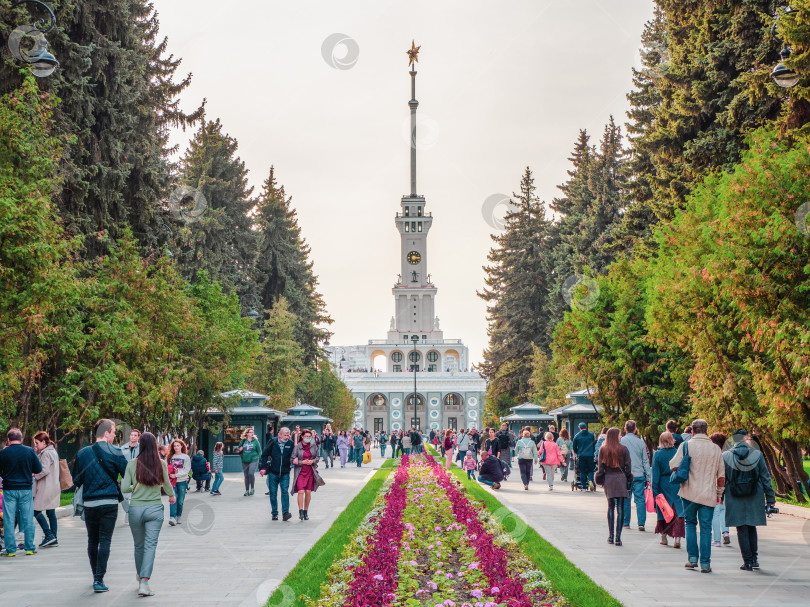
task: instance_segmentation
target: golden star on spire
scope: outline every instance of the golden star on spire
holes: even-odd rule
[[[413,63],[418,62],[418,53],[421,47],[422,46],[416,46],[412,39],[412,45],[411,49],[406,51],[406,52],[409,57],[409,68]]]

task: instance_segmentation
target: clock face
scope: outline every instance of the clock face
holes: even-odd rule
[[[412,251],[407,254],[407,259],[408,263],[412,265],[416,265],[420,263],[421,259],[421,253],[414,251]]]

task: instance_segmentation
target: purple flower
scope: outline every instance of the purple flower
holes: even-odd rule
[[[437,584],[431,581],[429,581],[428,580],[427,585],[431,590],[436,591],[438,588]]]
[[[469,570],[474,570],[479,568],[479,566],[478,562],[472,562],[468,567]]]
[[[483,594],[483,592],[479,589],[475,589],[470,592],[472,597],[477,598],[482,598]]]
[[[448,572],[446,575],[446,576],[448,579],[452,579],[454,578],[453,574]]]
[[[452,599],[448,599],[444,601],[443,605],[444,605],[448,607],[455,607],[456,603],[451,600]]]
[[[374,579],[378,581],[383,581],[384,578],[383,577],[381,574],[377,574],[373,576],[373,580]]]
[[[495,595],[498,594],[499,594],[500,590],[497,586],[493,587],[492,587],[490,592]]]

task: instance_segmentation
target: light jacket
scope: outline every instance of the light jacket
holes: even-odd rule
[[[647,447],[643,440],[634,434],[628,433],[619,441],[627,448],[631,458],[631,471],[635,479],[643,477],[645,481],[649,482],[652,476]]]
[[[58,508],[60,503],[61,488],[59,478],[59,457],[54,445],[50,445],[38,454],[42,467],[42,471],[34,475],[33,497],[34,505],[34,510],[40,511],[44,511]]]
[[[518,459],[532,459],[533,462],[537,462],[538,456],[537,445],[529,438],[522,438],[517,441],[515,448],[516,455]],[[529,448],[531,453],[529,458],[524,458],[522,454],[524,447]]]
[[[691,460],[688,480],[680,485],[679,497],[702,505],[714,507],[717,503],[717,498],[723,494],[723,487],[717,487],[717,479],[725,477],[725,470],[721,450],[704,434],[695,434],[691,439],[680,445],[670,462],[670,469],[677,468],[683,459],[683,451],[686,446]]]

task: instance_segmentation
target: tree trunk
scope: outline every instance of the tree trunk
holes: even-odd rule
[[[763,455],[766,459],[766,462],[770,473],[776,484],[776,494],[781,497],[790,497],[791,488],[786,482],[778,462],[778,455],[772,442],[768,439],[761,439],[760,443]]]
[[[797,444],[794,441],[788,440],[783,441],[782,455],[784,460],[789,482],[791,483],[792,490],[795,498],[798,502],[803,503],[807,501],[801,488],[800,483],[800,471],[805,474],[801,462],[801,458],[797,458],[798,450]]]

